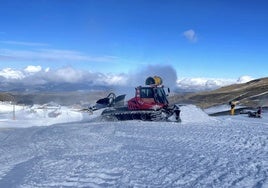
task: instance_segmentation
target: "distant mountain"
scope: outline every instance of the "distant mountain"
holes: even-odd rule
[[[231,100],[239,101],[239,104],[251,107],[264,106],[268,106],[268,77],[266,78],[257,79],[246,83],[240,84],[235,84],[227,86],[211,91],[178,95],[171,97],[172,103],[188,103],[195,104],[203,108],[211,107],[215,105],[228,104]]]
[[[76,104],[91,103],[96,101],[99,97],[103,97],[107,95],[107,91],[111,91],[111,86],[98,85],[94,85],[88,82],[82,83],[54,83],[56,82],[51,83],[31,85],[30,84],[26,85],[22,83],[5,83],[1,82],[0,85],[0,101],[15,101],[13,102],[29,105],[36,104],[34,103],[41,104],[48,103],[52,101],[62,105],[69,105]]]
[[[10,94],[8,93],[0,93],[0,101],[14,101],[14,97]]]
[[[62,92],[67,91],[65,92],[76,91],[82,91],[101,90],[105,90],[109,89],[109,87],[104,85],[95,85],[89,82],[81,83],[58,83],[54,82],[43,84],[36,84],[34,85],[21,83],[17,82],[19,83],[0,83],[0,91],[5,92],[29,92],[27,93],[36,92]]]
[[[133,95],[133,88],[122,87],[121,89],[108,85],[95,85],[89,82],[81,83],[58,83],[54,82],[36,85],[25,85],[21,83],[9,83],[9,84],[2,82],[0,86],[2,93],[0,96],[0,101],[15,101],[19,103],[29,104],[38,103],[46,103],[52,101],[62,104],[68,105],[87,102],[93,102],[102,97],[106,96],[109,91],[116,91],[116,94],[123,94],[121,93],[129,94],[129,97]],[[243,105],[251,107],[264,106],[268,106],[268,77],[250,81],[245,83],[226,86],[215,90],[200,92],[183,92],[180,94],[174,94],[170,99],[170,103],[185,103],[194,104],[202,108],[210,107],[216,105],[227,104],[233,100],[239,101],[240,105]]]
[[[107,92],[103,91],[73,91],[65,92],[67,91],[63,92],[43,92],[29,93],[13,92],[12,95],[13,96],[16,103],[21,104],[31,105],[34,104],[44,104],[52,102],[54,102],[58,104],[66,106],[73,105],[84,105],[88,106],[90,104],[95,104],[96,101],[100,98],[107,96]]]

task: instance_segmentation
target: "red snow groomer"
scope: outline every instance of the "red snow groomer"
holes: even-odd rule
[[[114,93],[110,93],[106,98],[101,99],[97,101],[96,109],[105,107],[106,109],[102,112],[102,116],[107,120],[135,120],[133,119],[152,121],[175,121],[180,122],[180,111],[179,106],[176,105],[170,106],[167,97],[167,95],[162,84],[162,79],[157,76],[153,77],[148,77],[145,82],[146,86],[140,86],[136,88],[136,92],[134,97],[127,101],[127,106],[123,106],[124,102],[125,95],[121,95],[116,97]]]
[[[150,78],[147,78],[145,84],[146,82],[147,87],[144,87],[140,86],[136,88],[136,92],[135,97],[129,100],[128,103],[128,109],[131,110],[144,110],[153,109],[155,110],[169,106],[168,105],[168,100],[167,100],[165,92],[162,85],[162,79],[159,77],[149,77]]]

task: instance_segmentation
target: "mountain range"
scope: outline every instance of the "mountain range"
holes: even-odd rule
[[[216,90],[184,94],[177,94],[169,99],[174,103],[189,103],[194,104],[202,108],[207,108],[213,106],[225,104],[229,104],[229,102],[234,101],[243,106],[253,107],[262,106],[268,106],[268,77],[262,78],[253,80],[245,83],[239,84],[234,84],[227,86],[222,87]]]
[[[7,92],[0,92],[0,101],[15,101],[21,103],[29,104],[38,103],[46,103],[52,101],[56,102],[63,105],[68,105],[80,103],[91,103],[95,101],[99,98],[104,97],[111,88],[103,86],[96,86],[92,87],[89,83],[81,84],[73,84],[69,83],[63,84],[52,84],[46,84],[39,88],[28,88],[28,92],[22,85],[13,85],[14,90],[10,90]],[[169,97],[170,103],[189,104],[194,104],[202,108],[206,108],[218,105],[227,104],[231,101],[237,101],[241,105],[251,107],[264,106],[268,106],[268,77],[262,78],[253,80],[245,83],[239,84],[234,84],[222,87],[218,89],[208,91],[183,93],[176,93]],[[91,88],[88,90],[83,90],[83,88]]]

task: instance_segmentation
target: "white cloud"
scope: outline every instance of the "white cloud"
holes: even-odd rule
[[[50,83],[89,83],[93,85],[116,85],[120,86],[122,85],[126,85],[127,76],[124,74],[104,74],[96,72],[91,72],[82,70],[78,70],[71,67],[65,67],[54,70],[52,70],[49,68],[44,69],[40,66],[33,66],[31,65],[22,70],[16,70],[11,68],[7,68],[0,70],[0,76],[5,79],[4,82],[10,82],[14,83],[14,78],[18,82],[22,83],[26,85],[30,85]]]
[[[197,36],[196,32],[192,29],[188,30],[183,32],[183,36],[189,41],[195,43],[193,42],[197,42],[198,39]]]
[[[85,72],[83,71],[77,70],[70,67],[66,67],[57,70],[53,72],[50,72],[50,76],[53,76],[49,78],[53,79],[51,81],[72,83],[81,82],[83,79]]]
[[[242,76],[239,78],[238,78],[237,82],[240,83],[244,83],[248,82],[252,80],[254,80],[254,78],[250,76],[245,75],[247,76]]]
[[[113,74],[109,74],[105,75],[102,79],[102,81],[104,81],[106,83],[108,83],[108,85],[118,85],[120,86],[127,85],[127,76],[124,74],[115,75]]]
[[[216,89],[221,87],[233,84],[237,84],[244,83],[248,82],[254,79],[253,77],[249,76],[242,76],[237,79],[238,80],[234,79],[208,78],[186,78],[178,79],[177,82],[177,86],[181,89],[188,91],[209,90]]]
[[[49,72],[50,70],[50,68],[48,66],[45,70],[45,72]]]
[[[18,70],[14,70],[10,68],[5,68],[1,70],[0,71],[0,76],[4,77],[5,79],[9,79],[11,80],[16,79],[20,80],[24,78],[25,78],[25,76],[22,72]]]
[[[23,70],[27,73],[36,73],[41,71],[42,69],[42,67],[40,66],[34,66],[30,65],[28,66]]]
[[[236,80],[232,79],[224,79],[206,78],[183,78],[177,80],[177,85],[180,89],[188,91],[208,90],[215,89],[228,85],[236,83]]]

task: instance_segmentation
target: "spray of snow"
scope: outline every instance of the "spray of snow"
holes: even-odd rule
[[[129,83],[133,86],[143,85],[144,84],[147,77],[152,76],[159,76],[163,79],[164,85],[172,88],[176,87],[177,75],[176,71],[172,66],[166,65],[150,65],[129,74],[128,79],[128,83]]]

